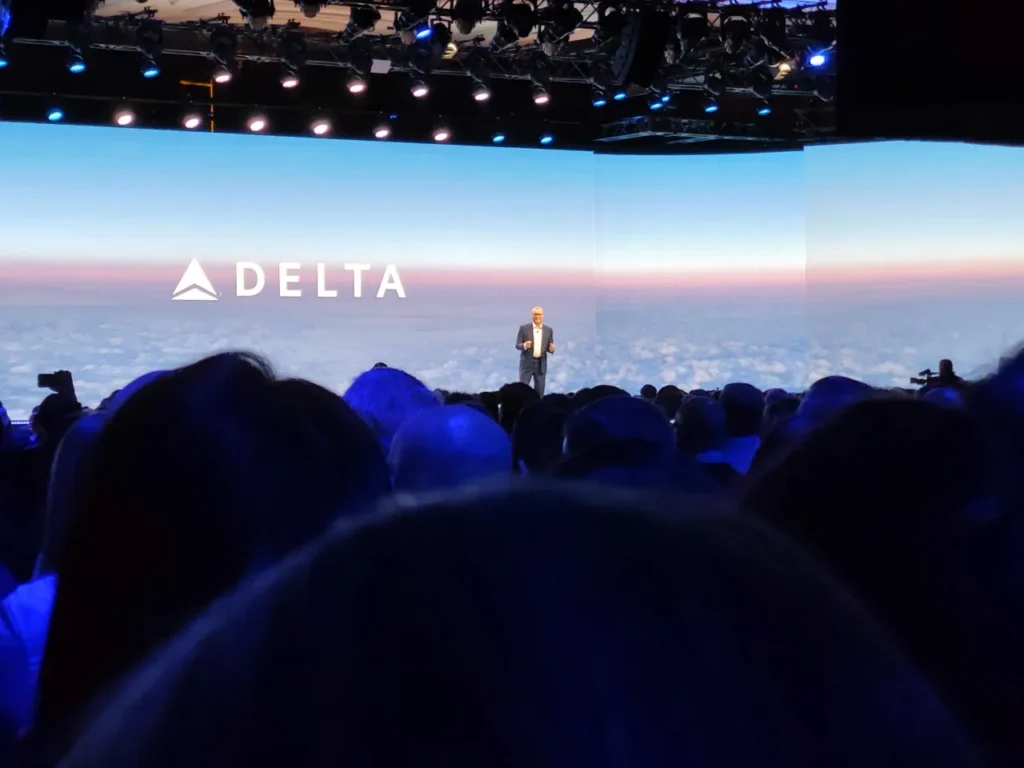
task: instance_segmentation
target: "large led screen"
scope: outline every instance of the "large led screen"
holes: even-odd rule
[[[798,390],[825,373],[843,373],[888,387],[949,356],[964,375],[985,369],[1024,336],[1024,215],[1024,153],[1017,150],[956,145],[874,143],[759,155],[632,157],[536,150],[410,145],[0,123],[0,182],[5,194],[0,244],[0,398],[14,418],[24,418],[39,400],[36,374],[61,369],[73,370],[80,399],[92,405],[142,372],[181,364],[215,350],[238,347],[264,353],[284,372],[298,373],[342,391],[354,375],[378,362],[405,368],[436,388],[469,391],[489,390],[517,377],[515,336],[535,305],[543,306],[558,347],[547,377],[549,392],[605,381],[636,391],[645,383],[711,388],[734,380]]]

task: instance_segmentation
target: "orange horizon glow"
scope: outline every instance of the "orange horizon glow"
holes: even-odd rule
[[[1023,260],[991,260],[952,263],[867,265],[863,266],[810,264],[807,268],[737,272],[715,272],[682,268],[670,271],[560,270],[501,269],[403,268],[398,264],[399,273],[407,289],[413,286],[462,289],[471,287],[490,286],[511,288],[536,286],[539,279],[545,286],[608,291],[665,291],[722,289],[828,287],[854,288],[860,286],[967,283],[988,283],[1024,279]],[[150,264],[97,263],[0,261],[0,278],[8,287],[20,285],[38,287],[165,285],[172,289],[181,276],[184,266],[164,263]],[[232,286],[236,280],[232,264],[212,264],[204,268],[214,285]],[[327,285],[332,288],[349,284],[352,278],[340,265],[330,264],[327,270]],[[316,285],[316,268],[309,262],[301,271],[299,286]],[[374,284],[384,274],[382,265],[362,274],[367,285]],[[277,264],[263,264],[268,285],[277,285]]]

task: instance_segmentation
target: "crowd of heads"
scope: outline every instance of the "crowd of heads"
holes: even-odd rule
[[[735,382],[713,391],[647,386],[634,394],[606,385],[543,396],[521,382],[478,393],[437,391],[403,370],[379,362],[339,394],[307,380],[280,376],[258,355],[226,352],[130,382],[92,409],[78,403],[70,376],[62,377],[24,428],[0,416],[0,764],[35,766],[328,765],[421,766],[807,768],[1018,766],[1024,758],[1024,579],[1024,354],[984,381],[963,382],[946,366],[920,390],[885,390],[833,375],[796,394]]]

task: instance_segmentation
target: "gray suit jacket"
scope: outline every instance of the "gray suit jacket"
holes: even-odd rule
[[[521,352],[519,365],[520,371],[533,371],[533,363],[534,349],[524,349],[524,343],[533,341],[533,322],[520,325],[515,346]],[[546,375],[547,365],[548,347],[553,341],[553,329],[546,325],[542,325],[542,340],[541,353],[538,371],[538,375]]]

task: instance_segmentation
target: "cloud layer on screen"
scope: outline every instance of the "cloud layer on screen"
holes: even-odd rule
[[[508,150],[3,124],[0,146],[20,148],[4,160],[10,188],[20,191],[7,206],[0,248],[0,397],[15,415],[24,415],[39,400],[34,374],[63,367],[75,371],[82,400],[93,402],[141,372],[187,362],[216,349],[245,348],[265,353],[284,370],[342,389],[353,376],[378,360],[406,368],[434,386],[474,391],[498,386],[516,375],[515,329],[536,302],[545,306],[560,346],[551,368],[550,389],[572,389],[602,380],[635,390],[645,383],[711,387],[736,379],[796,389],[825,374],[842,373],[884,385],[905,384],[908,377],[948,356],[966,373],[992,364],[1024,335],[1024,226],[1011,201],[1024,199],[1024,154],[1017,150],[953,145],[879,143],[747,156],[623,157],[535,150]],[[314,261],[329,262],[333,284],[342,282],[342,262],[399,265],[410,298],[313,300],[256,299],[185,305],[169,301],[170,290],[193,255],[206,266],[218,288],[230,293],[235,260],[304,262],[308,287]],[[267,292],[277,286],[271,265]]]

